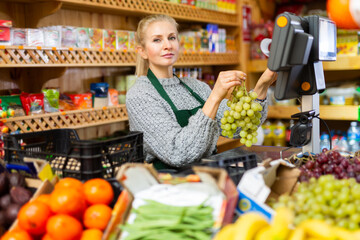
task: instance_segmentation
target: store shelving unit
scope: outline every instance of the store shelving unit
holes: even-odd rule
[[[238,29],[240,26],[237,14],[208,10],[182,4],[176,4],[163,1],[149,0],[36,0],[5,0],[0,11],[8,14],[24,26],[16,27],[36,27],[46,18],[60,11],[72,11],[75,16],[77,11],[135,18],[151,14],[165,13],[173,17],[179,22],[214,23],[227,28]],[[19,68],[38,68],[40,73],[44,67],[61,67],[65,70],[69,67],[79,68],[100,67],[134,67],[136,62],[136,53],[132,51],[124,51],[101,49],[67,48],[55,48],[11,46],[0,46],[0,69]],[[24,132],[40,131],[58,128],[82,128],[103,125],[128,120],[125,104],[120,106],[101,109],[94,109],[71,111],[5,119],[1,119],[10,130]],[[175,66],[197,66],[214,65],[219,66],[234,65],[238,66],[241,62],[238,53],[201,53],[187,52],[180,55]],[[23,10],[25,14],[21,17]]]
[[[135,66],[136,62],[136,53],[133,51],[126,51],[95,49],[73,48],[53,48],[6,46],[0,46],[0,67],[87,67],[110,66]],[[220,65],[234,65],[239,64],[238,54],[234,53],[183,53],[180,56],[176,64],[178,66],[211,65],[217,64]]]
[[[128,120],[128,116],[127,114],[126,107],[123,103],[122,105],[108,107],[69,111],[60,112],[34,115],[33,116],[15,117],[6,119],[2,119],[4,125],[8,127],[10,131],[19,131],[23,133],[28,132],[33,132],[40,131],[63,128],[70,128],[77,129],[81,128],[90,127],[113,123]]]
[[[354,121],[358,120],[358,106],[331,106],[322,105],[320,108],[320,117],[325,120],[345,120]],[[336,62],[323,62],[324,71],[345,71],[360,70],[360,56],[350,56],[338,55]],[[269,106],[268,118],[279,119],[290,119],[290,115],[300,112],[299,107],[297,106]],[[248,65],[249,72],[254,73],[258,73],[263,71],[267,66],[267,60],[251,60]]]
[[[128,16],[139,16],[153,14],[167,14],[180,21],[193,22],[209,22],[226,26],[238,27],[237,14],[233,14],[229,13],[199,8],[183,4],[170,3],[165,1],[149,0],[71,0],[4,0],[10,2],[18,2],[36,4],[40,6],[48,3],[53,4],[53,3],[57,4],[57,8],[71,9],[96,12],[115,14],[124,14]],[[215,13],[217,17],[213,17]]]
[[[343,120],[356,121],[358,118],[358,106],[349,106],[351,105],[343,106],[337,106],[321,105],[320,108],[320,115],[319,117],[325,120]],[[268,117],[268,118],[279,119],[291,119],[291,115],[295,114],[300,112],[300,107],[298,106],[269,106]]]
[[[334,62],[323,62],[323,65],[324,71],[337,71],[356,70],[360,70],[360,56],[348,56],[341,55],[337,56],[337,60]],[[267,68],[267,60],[251,60],[248,65],[249,72],[256,73],[262,72],[263,70]]]

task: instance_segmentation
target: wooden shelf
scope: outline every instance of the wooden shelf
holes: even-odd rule
[[[325,120],[346,120],[353,121],[358,119],[358,106],[352,106],[348,105],[342,106],[335,106],[321,105],[320,108],[320,118],[324,119]],[[300,111],[299,106],[269,106],[268,117],[268,118],[281,119],[290,119],[292,114],[299,113]]]
[[[353,70],[360,70],[360,56],[350,56],[341,55],[337,56],[337,60],[334,62],[323,62],[323,64],[324,70],[328,71],[332,71]],[[267,60],[251,60],[249,63],[248,67],[248,71],[253,73],[262,72],[267,68]]]
[[[72,128],[76,129],[96,126],[119,122],[128,120],[128,116],[125,104],[121,105],[94,109],[79,110],[63,112],[52,113],[37,115],[11,118],[5,119],[1,119],[11,132],[18,131],[22,133],[40,131],[63,128]]]
[[[126,52],[114,50],[91,49],[77,48],[51,48],[29,47],[7,46],[0,46],[0,67],[87,67],[110,66],[135,66],[136,62],[136,53],[133,51]],[[176,66],[212,65],[232,65],[239,64],[238,53],[186,53],[179,56]]]
[[[55,0],[56,2],[62,4],[61,8],[80,10],[93,12],[97,12],[115,14],[123,14],[127,16],[143,16],[151,14],[163,14],[165,13],[173,17],[178,20],[189,22],[194,22],[214,23],[225,26],[231,26],[238,27],[238,15],[234,14],[200,8],[183,4],[178,4],[155,0]],[[15,2],[33,3],[46,2],[54,2],[54,0],[15,0]],[[10,2],[14,2],[14,0],[4,0]]]

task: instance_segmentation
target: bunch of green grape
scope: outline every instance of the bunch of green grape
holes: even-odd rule
[[[286,206],[294,211],[295,218],[294,222],[296,225],[307,219],[316,219],[323,220],[329,224],[334,225],[352,230],[360,229],[360,184],[358,184],[354,178],[337,180],[333,175],[324,175],[317,179],[312,178],[307,182],[300,183],[296,192],[291,195],[281,195],[276,203],[272,204],[272,207],[276,208],[282,206]]]
[[[263,108],[258,102],[254,101],[258,96],[256,92],[248,92],[243,84],[235,88],[232,93],[231,97],[228,101],[227,104],[231,109],[224,111],[224,115],[221,122],[222,135],[226,137],[233,138],[235,131],[236,133],[237,128],[241,128],[240,134],[240,142],[248,147],[251,147],[253,143],[257,143],[257,130],[261,122],[261,112]]]

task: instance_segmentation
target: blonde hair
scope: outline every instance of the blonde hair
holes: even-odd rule
[[[136,45],[144,48],[145,46],[145,32],[148,26],[153,23],[156,22],[167,21],[172,24],[178,29],[178,25],[174,18],[171,17],[167,15],[159,14],[155,14],[157,15],[150,15],[144,18],[139,22],[136,33]],[[142,76],[146,76],[149,68],[149,63],[147,59],[142,58],[140,54],[138,52],[137,54],[136,67],[136,71],[135,73],[137,77]]]

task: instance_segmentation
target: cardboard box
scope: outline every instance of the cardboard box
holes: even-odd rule
[[[50,194],[54,189],[55,184],[57,183],[59,179],[56,177],[51,181],[48,180],[42,181],[38,179],[34,179],[26,178],[26,185],[31,188],[37,188],[37,189],[30,200],[28,201],[32,201],[38,197],[43,194]],[[18,226],[17,219],[13,222],[13,223],[9,229],[10,230],[14,229]]]
[[[237,214],[242,214],[251,211],[256,211],[262,213],[270,221],[274,213],[273,209],[267,205],[267,200],[273,198],[277,199],[282,194],[286,193],[291,194],[296,186],[298,178],[300,174],[300,170],[293,165],[288,163],[280,159],[269,162],[269,166],[260,166],[245,172],[237,188],[239,192],[239,201],[236,208]]]
[[[128,163],[121,166],[116,179],[124,186],[125,190],[128,194],[128,200],[123,202],[122,210],[116,210],[116,204],[114,208],[114,212],[119,211],[111,219],[106,230],[105,230],[103,239],[115,238],[121,234],[120,229],[117,225],[125,223],[130,214],[131,209],[135,194],[149,188],[154,185],[160,183],[157,172],[152,166],[147,164]],[[238,193],[234,184],[227,174],[227,173],[224,169],[204,167],[193,167],[194,172],[200,177],[201,182],[208,183],[216,188],[224,194],[225,199],[222,203],[221,209],[216,226],[219,227],[228,223],[231,223],[233,219],[233,215],[238,198]],[[121,202],[121,194],[119,199]]]

